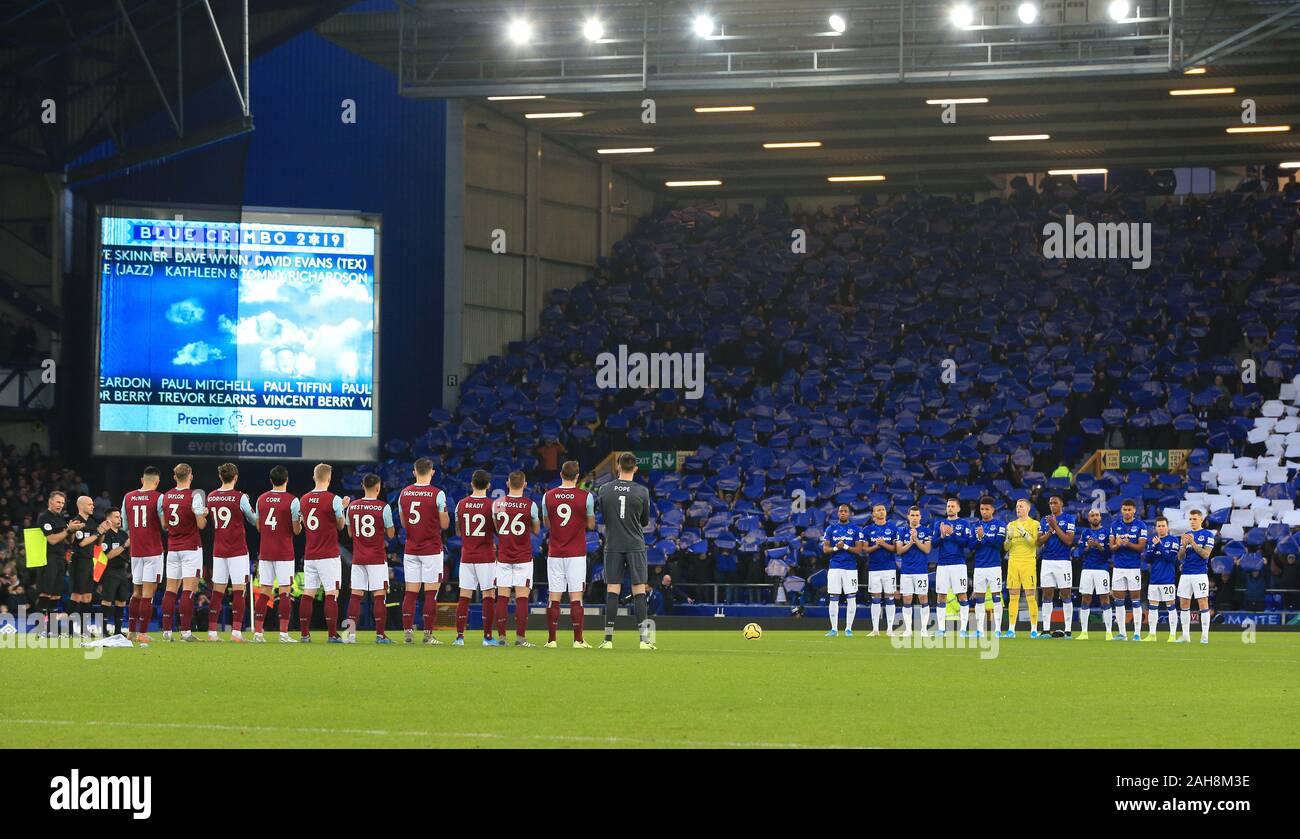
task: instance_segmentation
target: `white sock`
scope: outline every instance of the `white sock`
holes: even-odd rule
[[[1140,604],[1135,603],[1132,610],[1133,612],[1133,633],[1136,635],[1141,634],[1143,610]]]
[[[1154,636],[1156,634],[1159,614],[1159,604],[1153,604],[1148,609],[1148,633]]]
[[[902,610],[903,625],[906,632],[911,632],[913,628],[913,608],[905,605]]]
[[[1052,617],[1052,613],[1053,607],[1052,602],[1044,600],[1040,605],[1042,628],[1043,632],[1050,632]]]
[[[968,626],[969,612],[970,608],[968,603],[964,604],[959,604],[959,628],[961,632],[967,632]]]
[[[1174,637],[1177,633],[1179,624],[1177,607],[1171,604],[1168,611],[1168,618],[1170,637]]]
[[[1105,630],[1108,633],[1112,631],[1113,627],[1114,609],[1110,606],[1103,606],[1102,613]]]
[[[927,607],[921,604],[914,604],[913,608],[915,629],[919,632],[925,632],[927,629]]]
[[[982,635],[986,626],[986,614],[983,603],[976,602],[975,606],[976,624],[976,632]]]
[[[946,604],[942,604],[934,606],[934,628],[936,632],[941,632],[946,630]]]
[[[1081,632],[1087,632],[1090,613],[1090,607],[1080,606],[1080,613],[1079,626]]]
[[[995,633],[1000,633],[1002,630],[1002,618],[1003,612],[1001,600],[994,600],[993,618],[994,630]]]
[[[870,606],[872,626],[872,631],[879,631],[879,626],[882,609],[882,603],[873,600]]]
[[[829,613],[831,628],[832,631],[838,631],[839,609],[839,600],[836,598],[831,598],[829,604]]]
[[[886,614],[886,631],[891,632],[895,626],[896,610],[895,603],[891,600],[886,602],[885,610]]]
[[[1113,614],[1116,626],[1115,630],[1117,634],[1126,634],[1126,608],[1122,605],[1118,605],[1114,607]]]
[[[1064,628],[1066,632],[1072,632],[1073,606],[1073,601],[1067,597],[1063,602],[1064,624],[1065,624]]]
[[[1181,609],[1182,625],[1182,636],[1184,640],[1190,640],[1190,621],[1191,613],[1190,609]]]
[[[849,595],[846,599],[846,606],[845,629],[850,630],[852,629],[857,607],[856,599],[856,595]]]
[[[1201,631],[1203,641],[1204,640],[1208,640],[1210,632],[1210,614],[1208,610],[1200,611]]]

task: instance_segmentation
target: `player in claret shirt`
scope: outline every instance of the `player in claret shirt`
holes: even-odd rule
[[[1178,611],[1175,596],[1176,571],[1180,546],[1178,538],[1169,533],[1168,519],[1160,515],[1155,521],[1156,535],[1146,549],[1145,555],[1148,565],[1148,634],[1144,640],[1151,643],[1157,640],[1156,631],[1160,606],[1167,603],[1170,634],[1169,642],[1173,643],[1177,635]]]
[[[459,571],[460,588],[456,616],[457,637],[452,645],[464,646],[464,633],[468,620],[470,601],[475,591],[482,591],[483,646],[498,646],[492,636],[496,590],[497,567],[492,520],[492,500],[486,496],[490,485],[490,474],[480,468],[471,475],[472,496],[462,498],[457,506],[456,527],[461,539],[461,553]]]
[[[208,625],[208,639],[215,642],[220,639],[217,631],[225,592],[228,586],[233,587],[232,602],[231,641],[241,644],[247,584],[250,572],[250,560],[244,521],[257,527],[257,519],[247,495],[235,488],[239,473],[234,463],[223,463],[217,469],[221,488],[208,494],[207,503],[214,526],[212,591],[210,601]]]
[[[280,596],[279,609],[280,643],[297,643],[288,633],[288,624],[291,613],[291,590],[295,572],[295,556],[293,538],[302,531],[300,501],[287,491],[288,471],[278,464],[270,470],[271,490],[262,494],[256,504],[260,542],[258,571],[259,589],[254,598],[254,643],[265,643],[263,628],[273,589]]]
[[[865,544],[863,549],[868,559],[868,592],[871,599],[872,630],[868,637],[878,636],[882,609],[882,596],[887,605],[886,634],[892,634],[895,616],[895,600],[897,569],[897,559],[894,546],[896,536],[893,525],[887,522],[887,509],[884,504],[878,503],[872,507],[872,519],[861,531],[861,538]]]
[[[1099,509],[1093,508],[1087,513],[1088,526],[1078,530],[1077,544],[1081,546],[1082,566],[1079,583],[1081,602],[1079,639],[1087,640],[1092,597],[1099,596],[1102,607],[1103,623],[1108,641],[1112,636],[1112,613],[1110,595],[1108,532],[1101,526],[1102,516]]]
[[[822,553],[830,558],[827,579],[831,628],[826,634],[827,638],[838,636],[839,596],[846,597],[845,636],[851,637],[856,608],[856,599],[858,588],[858,557],[865,547],[861,531],[850,520],[852,513],[848,504],[840,504],[837,513],[837,520],[824,529],[822,539]]]
[[[174,469],[175,487],[162,495],[163,511],[163,525],[168,535],[168,549],[166,557],[166,590],[163,603],[164,640],[171,641],[178,588],[180,589],[181,637],[183,641],[196,641],[192,634],[193,600],[198,578],[202,572],[203,560],[199,531],[206,526],[207,510],[203,491],[191,488],[192,469],[188,464],[180,463]]]
[[[932,548],[932,533],[930,527],[921,523],[921,511],[918,506],[909,507],[907,524],[895,527],[895,552],[900,558],[900,590],[903,601],[903,619],[904,629],[902,636],[912,636],[915,617],[916,626],[924,626],[929,586],[928,570],[929,558]],[[912,605],[914,596],[918,605]]]
[[[332,465],[321,463],[314,468],[313,475],[315,483],[314,489],[300,497],[299,504],[305,538],[304,569],[304,589],[299,601],[300,642],[311,642],[310,629],[315,598],[318,591],[324,589],[324,609],[328,643],[343,643],[338,631],[338,595],[341,584],[341,559],[339,545],[339,533],[346,527],[345,512],[350,500],[334,494],[329,489],[332,473]]]
[[[1001,636],[1003,583],[1001,566],[1006,536],[1006,523],[994,519],[994,500],[984,495],[979,502],[980,518],[974,524],[971,535],[974,548],[974,569],[972,577],[976,616],[976,638],[983,637],[985,631],[986,615],[984,604],[986,596],[991,597],[993,604],[993,636]]]
[[[130,637],[142,644],[150,644],[148,631],[152,618],[155,591],[163,576],[164,555],[160,520],[162,515],[162,495],[157,489],[160,482],[160,471],[155,467],[149,466],[142,473],[140,489],[129,492],[124,496],[122,507],[125,527],[130,540],[131,570],[133,589],[128,615]]]
[[[1121,506],[1121,519],[1111,523],[1109,530],[1109,544],[1113,557],[1113,568],[1111,590],[1117,627],[1116,640],[1126,640],[1124,599],[1127,594],[1131,603],[1134,625],[1134,640],[1140,640],[1142,615],[1141,596],[1141,558],[1148,541],[1148,531],[1145,523],[1135,518],[1136,505],[1134,501],[1126,499]]]
[[[531,536],[540,533],[540,517],[536,503],[524,495],[526,484],[524,472],[514,471],[508,475],[508,494],[497,499],[493,507],[493,513],[498,545],[497,602],[496,620],[499,645],[505,645],[507,617],[506,604],[513,588],[516,612],[516,647],[535,647],[525,638],[533,562]]]
[[[1190,530],[1181,537],[1178,556],[1182,568],[1178,584],[1178,593],[1182,615],[1182,642],[1190,642],[1191,599],[1198,600],[1202,644],[1209,644],[1208,561],[1214,549],[1216,537],[1214,532],[1202,527],[1203,513],[1198,508],[1188,512]]]
[[[579,474],[579,463],[571,460],[561,465],[561,486],[547,491],[543,496],[542,519],[548,530],[547,584],[549,595],[547,617],[549,641],[544,646],[555,649],[561,599],[567,591],[573,633],[573,647],[590,649],[591,645],[583,639],[584,610],[582,600],[586,577],[586,535],[596,527],[594,495],[576,485]]]
[[[379,497],[382,487],[380,476],[372,473],[364,476],[361,483],[366,497],[351,502],[347,509],[348,528],[353,540],[353,563],[351,571],[351,585],[352,597],[349,608],[350,627],[346,643],[355,643],[356,627],[360,614],[361,599],[369,592],[372,596],[373,610],[376,632],[376,644],[392,644],[386,635],[387,608],[385,603],[388,581],[386,539],[395,537],[394,519],[391,506]]]
[[[1052,496],[1049,501],[1050,514],[1043,519],[1038,541],[1042,549],[1041,556],[1040,582],[1042,594],[1042,628],[1045,636],[1050,638],[1054,597],[1058,591],[1062,602],[1065,637],[1070,637],[1073,617],[1071,549],[1074,543],[1076,524],[1074,516],[1063,512],[1063,499],[1059,496]]]
[[[405,643],[413,644],[413,628],[415,609],[421,586],[424,590],[423,615],[425,645],[440,645],[441,641],[434,637],[433,630],[436,619],[436,598],[446,569],[441,533],[450,523],[445,493],[431,483],[435,471],[429,458],[420,458],[414,464],[413,473],[416,482],[402,490],[398,500],[399,516],[406,533],[404,560],[405,589],[402,610]]]

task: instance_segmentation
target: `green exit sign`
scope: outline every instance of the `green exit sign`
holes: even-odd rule
[[[638,467],[642,470],[669,471],[676,470],[678,466],[677,451],[634,451]]]
[[[1123,470],[1132,470],[1153,469],[1162,470],[1170,468],[1171,463],[1169,450],[1154,450],[1120,449],[1119,454],[1119,468]]]

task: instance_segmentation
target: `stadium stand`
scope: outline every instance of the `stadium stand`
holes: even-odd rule
[[[344,481],[354,489],[363,470],[378,469],[389,486],[400,486],[416,456],[441,462],[441,483],[454,498],[465,494],[470,471],[490,469],[498,488],[513,467],[539,478],[536,446],[556,439],[587,468],[614,449],[693,450],[680,470],[648,474],[657,507],[650,558],[684,587],[720,584],[766,581],[774,559],[801,581],[814,573],[822,524],[836,503],[849,503],[864,522],[871,502],[883,501],[895,521],[915,502],[933,517],[950,494],[969,505],[989,493],[1004,517],[1017,498],[1065,494],[1068,512],[1081,512],[1102,496],[1110,516],[1131,496],[1146,520],[1206,502],[1228,545],[1251,557],[1250,566],[1296,548],[1297,437],[1294,432],[1300,285],[1296,283],[1300,194],[1292,184],[1284,193],[1223,195],[1150,206],[1146,197],[1099,193],[1039,194],[1023,186],[1007,198],[975,202],[915,195],[807,212],[774,201],[724,218],[707,207],[662,208],[642,221],[583,286],[552,292],[537,337],[481,362],[464,378],[456,411],[432,410],[430,428],[415,440],[390,440],[386,462],[366,465]],[[1042,257],[1036,232],[1072,212],[1105,221],[1153,223],[1154,245],[1150,269],[1139,272],[1123,261],[1051,261]],[[708,386],[699,400],[672,391],[598,390],[592,362],[601,351],[649,349],[706,353]],[[1187,472],[1114,472],[1050,478],[1046,474],[1101,447],[1191,449]],[[793,229],[807,231],[806,255],[789,248]]]

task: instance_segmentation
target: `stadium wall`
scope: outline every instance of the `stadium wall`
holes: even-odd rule
[[[542,131],[482,106],[470,104],[463,108],[463,206],[460,375],[484,358],[504,351],[509,342],[534,336],[548,293],[556,288],[571,288],[586,280],[598,261],[656,202],[655,192],[604,163],[592,160],[547,137]]]
[[[397,95],[395,77],[388,71],[337,46],[309,30],[254,60],[251,67],[251,108],[255,129],[249,134],[173,158],[148,164],[78,188],[77,274],[69,281],[69,298],[91,301],[95,234],[87,229],[96,204],[114,202],[298,208],[309,210],[354,210],[382,215],[380,358],[399,365],[402,373],[378,393],[382,438],[417,436],[426,428],[429,406],[436,401],[442,364],[443,242],[443,197],[446,106],[442,101],[408,99]],[[229,82],[224,80],[186,99],[187,124],[202,124],[205,108],[215,112],[229,106]],[[78,308],[69,333],[89,336],[93,314],[88,304]],[[92,348],[83,336],[77,348],[68,345],[68,358],[90,361]],[[65,386],[78,398],[89,392],[88,378]],[[355,103],[355,123],[342,119],[344,100]],[[88,455],[84,445],[73,445],[73,455]],[[157,130],[172,130],[164,114]]]

